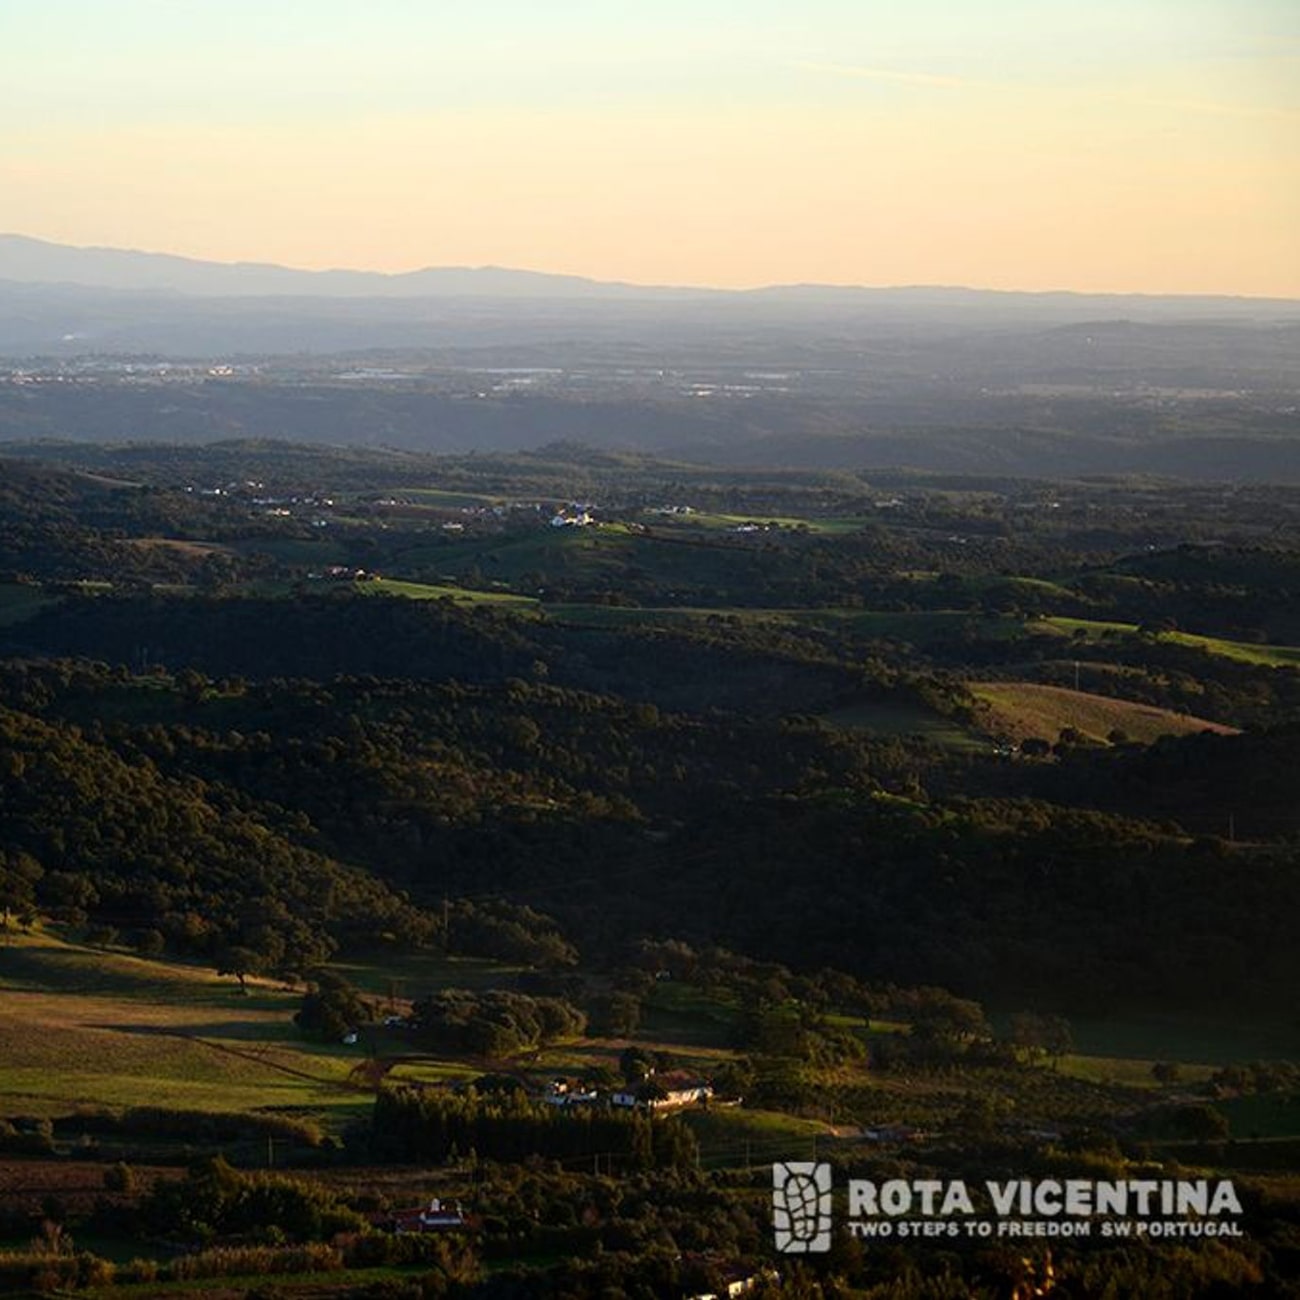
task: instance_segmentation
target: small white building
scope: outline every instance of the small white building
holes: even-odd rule
[[[624,1090],[611,1095],[611,1105],[628,1108],[640,1108],[653,1111],[657,1111],[703,1104],[713,1097],[713,1087],[704,1081],[675,1079],[671,1081],[660,1079],[657,1083],[661,1096],[641,1096],[638,1090]]]
[[[600,1097],[596,1090],[572,1083],[564,1079],[557,1079],[547,1084],[542,1100],[546,1104],[559,1107],[569,1107],[596,1103]]]
[[[585,527],[593,525],[594,521],[587,510],[583,509],[573,514],[563,510],[553,516],[550,521],[550,526],[555,528],[568,527]]]

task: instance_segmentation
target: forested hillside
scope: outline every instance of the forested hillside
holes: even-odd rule
[[[610,960],[637,937],[710,938],[796,966],[837,965],[867,979],[934,982],[1000,1001],[1054,1001],[1063,1007],[1196,1003],[1185,961],[1195,951],[1218,1001],[1280,1006],[1295,973],[1282,919],[1296,904],[1294,775],[1288,765],[1300,676],[1285,658],[1296,627],[1285,493],[1237,497],[1116,485],[899,486],[880,509],[879,489],[791,477],[748,486],[669,467],[597,461],[585,471],[605,522],[559,529],[511,480],[554,489],[557,461],[448,465],[437,488],[395,487],[385,458],[293,459],[271,446],[247,450],[249,471],[280,483],[208,490],[225,451],[179,463],[130,451],[89,474],[18,463],[6,471],[11,607],[2,635],[12,656],[0,677],[9,736],[6,842],[26,900],[83,911],[104,924],[157,931],[181,951],[266,947],[261,961],[308,964],[312,952],[445,936],[443,899],[534,905],[587,957]],[[996,734],[1021,679],[1057,684],[1064,720],[1042,741]],[[1169,737],[1150,748],[1125,734],[1123,709],[1146,705],[1196,714],[1247,734]],[[1071,687],[1114,701],[1116,727],[1089,738],[1066,722]],[[981,705],[979,679],[1002,687],[1002,715]],[[279,941],[259,905],[303,933]],[[1191,504],[1203,505],[1194,541],[1182,540]]]

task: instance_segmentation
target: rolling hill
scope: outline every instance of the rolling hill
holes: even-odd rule
[[[980,725],[991,734],[1005,736],[1016,741],[1034,738],[1055,742],[1064,728],[1072,728],[1090,742],[1108,743],[1112,733],[1121,732],[1129,739],[1146,743],[1164,735],[1185,735],[1209,730],[1218,734],[1235,734],[1235,729],[1198,717],[1082,691],[1022,681],[970,683],[971,692],[982,705]]]

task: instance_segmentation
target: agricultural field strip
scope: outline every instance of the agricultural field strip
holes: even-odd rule
[[[287,1013],[251,1014],[234,1026],[214,1010],[209,1019],[190,1004],[141,1007],[138,1003],[69,992],[42,993],[8,990],[5,1009],[0,1012],[0,1040],[6,1047],[4,1070],[30,1065],[66,1068],[68,1050],[85,1049],[87,1065],[93,1069],[117,1059],[157,1060],[165,1056],[183,1060],[151,1040],[161,1039],[228,1058],[238,1075],[247,1075],[247,1065],[327,1087],[347,1087],[342,1077],[305,1070],[303,1063],[325,1069],[339,1060],[284,1038]],[[214,1030],[228,1032],[205,1035],[201,1027],[205,1018]],[[200,1028],[181,1027],[178,1022],[200,1022]],[[226,1034],[237,1027],[241,1037],[231,1038]],[[230,1072],[223,1068],[218,1073],[223,1077]]]
[[[1202,649],[1208,652],[1247,663],[1286,667],[1300,666],[1300,647],[1294,646],[1247,643],[1177,630],[1158,633],[1156,639]],[[1082,630],[1091,639],[1106,634],[1133,634],[1139,631],[1137,624],[1056,616],[1050,616],[1028,624],[1030,629],[1047,629],[1066,635]]]
[[[1187,734],[1207,730],[1222,734],[1237,734],[1238,729],[1205,719],[1153,706],[1056,686],[1024,681],[978,681],[967,683],[972,694],[991,711],[981,724],[990,732],[1005,732],[1019,738],[1029,734],[1054,741],[1062,729],[1070,727],[1093,739],[1106,740],[1112,730],[1119,730],[1136,740],[1149,741],[1166,734]]]
[[[0,950],[0,986],[6,993],[0,1013],[0,1095],[34,1097],[49,1103],[57,1100],[136,1104],[163,1096],[216,1110],[328,1099],[352,1091],[345,1076],[354,1061],[322,1052],[298,1041],[288,1021],[295,999],[268,988],[256,988],[257,1005],[238,997],[230,985],[199,969],[66,945],[44,935],[13,937]]]

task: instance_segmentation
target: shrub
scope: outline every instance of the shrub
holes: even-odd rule
[[[156,1281],[159,1271],[159,1265],[155,1260],[136,1257],[118,1268],[118,1280],[124,1283],[135,1282],[140,1283]]]
[[[123,1193],[130,1193],[134,1191],[137,1185],[137,1180],[133,1169],[124,1162],[119,1162],[105,1171],[103,1177],[103,1184],[106,1190]]]
[[[177,1258],[168,1265],[167,1271],[171,1279],[176,1281],[246,1274],[286,1274],[335,1271],[343,1267],[342,1255],[335,1247],[320,1242],[290,1247],[252,1246],[248,1247],[220,1247]]]

